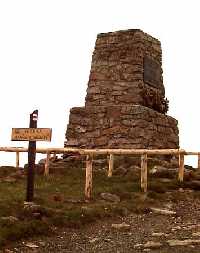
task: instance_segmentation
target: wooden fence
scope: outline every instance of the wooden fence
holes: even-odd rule
[[[179,157],[179,161],[178,180],[183,183],[184,175],[184,155],[193,155],[198,156],[198,169],[200,169],[200,152],[187,152],[182,149],[156,149],[152,150],[144,149],[87,149],[65,148],[37,148],[36,152],[39,153],[46,154],[45,168],[44,175],[48,176],[49,172],[49,162],[52,153],[55,157],[57,153],[58,154],[71,153],[78,153],[86,156],[86,169],[85,192],[85,199],[91,199],[92,195],[92,167],[93,159],[95,155],[109,155],[108,177],[112,177],[113,170],[114,166],[114,155],[134,155],[141,156],[141,187],[142,191],[147,192],[147,180],[148,170],[147,166],[148,156],[157,155],[173,155]],[[28,152],[28,148],[10,147],[0,147],[0,151],[9,152],[16,152],[16,167],[19,167],[20,152]]]

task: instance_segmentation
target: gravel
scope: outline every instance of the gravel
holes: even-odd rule
[[[150,212],[145,214],[132,214],[125,217],[119,217],[114,219],[100,220],[94,224],[90,224],[80,229],[71,229],[67,228],[57,229],[56,235],[49,237],[30,239],[26,241],[20,242],[2,252],[18,252],[23,253],[30,252],[47,253],[64,252],[66,253],[71,252],[75,253],[84,252],[90,253],[95,252],[113,253],[140,252],[167,253],[171,252],[176,253],[200,253],[200,244],[196,242],[200,240],[200,200],[187,198],[184,200],[173,203],[165,203],[165,206],[170,206],[170,210],[174,211],[174,215],[166,215],[159,213]],[[113,229],[113,224],[126,224],[129,229]],[[31,248],[26,245],[32,245],[32,248]],[[177,242],[177,245],[172,244]]]

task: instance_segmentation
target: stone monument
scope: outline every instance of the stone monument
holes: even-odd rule
[[[165,98],[165,89],[163,84],[162,71],[162,52],[160,42],[156,39],[138,29],[129,30],[98,34],[92,59],[92,63],[85,102],[85,107],[75,107],[70,110],[69,123],[67,127],[66,136],[65,147],[88,148],[134,148],[138,149],[143,148],[153,149],[174,148],[179,148],[179,142],[177,120],[171,117],[166,115],[168,108],[168,102]]]

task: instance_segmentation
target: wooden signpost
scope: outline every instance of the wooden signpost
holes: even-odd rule
[[[34,193],[34,173],[35,167],[36,147],[36,141],[51,141],[52,129],[48,128],[37,128],[38,112],[38,110],[34,110],[30,115],[30,119],[29,128],[13,128],[12,131],[12,138],[11,136],[12,141],[29,141],[28,150],[28,163],[27,184],[27,189],[26,200],[27,202],[31,202],[33,201]]]
[[[51,129],[49,128],[13,128],[12,131],[12,140],[15,141],[15,140],[18,141],[51,141]]]

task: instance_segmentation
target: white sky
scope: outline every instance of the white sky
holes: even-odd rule
[[[11,127],[28,127],[29,121],[29,115],[33,110],[38,109],[39,113],[38,127],[53,127],[52,143],[37,142],[37,146],[56,146],[63,147],[64,137],[70,108],[74,106],[83,106],[85,97],[91,62],[91,58],[97,33],[132,28],[138,28],[161,40],[163,52],[163,60],[164,82],[167,96],[170,102],[170,109],[168,114],[179,120],[180,136],[181,147],[189,151],[200,151],[199,128],[199,109],[200,103],[199,99],[200,83],[199,67],[200,57],[200,32],[199,28],[200,20],[199,7],[200,1],[196,0],[183,1],[139,0],[125,0],[121,1],[113,0],[75,0],[71,1],[63,0],[0,0],[0,85],[1,89],[0,98],[1,117],[0,130],[0,146],[27,146],[26,142],[11,142]],[[15,154],[0,152],[0,164],[15,164]],[[21,165],[26,161],[27,155],[23,155]]]

